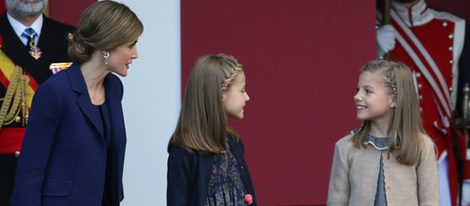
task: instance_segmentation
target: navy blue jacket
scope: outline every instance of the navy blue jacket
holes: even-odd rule
[[[126,139],[121,102],[123,94],[123,87],[119,78],[111,73],[106,76],[104,83],[106,94],[106,103],[109,110],[109,119],[104,120],[110,125],[107,132],[109,139],[105,140],[103,126],[99,110],[92,103],[82,74],[78,64],[73,64],[70,68],[54,75],[41,85],[34,97],[29,120],[17,168],[15,185],[11,200],[12,206],[102,206],[105,182],[107,182],[108,194],[106,198],[110,206],[117,206],[123,197],[122,186],[122,177]]]
[[[180,147],[176,146],[170,145],[169,152],[167,181],[167,206],[204,206],[208,190],[209,182],[211,174],[211,170],[213,163],[213,154],[204,154],[197,152],[190,152]],[[247,165],[244,159],[244,146],[241,139],[237,141],[233,136],[229,135],[228,137],[228,141],[231,151],[234,155],[240,167],[242,180],[248,194],[253,195],[253,206],[257,205],[256,198],[252,181]]]

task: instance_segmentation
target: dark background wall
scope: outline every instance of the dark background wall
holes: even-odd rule
[[[81,0],[77,1],[63,0],[49,0],[49,15],[55,19],[60,21],[66,23],[73,25],[77,25],[79,21],[79,16],[83,10],[93,3],[97,1],[95,0]]]
[[[438,10],[448,11],[458,16],[467,19],[465,20],[470,20],[470,1],[466,0],[426,0],[426,1],[430,7],[435,9]]]
[[[244,120],[232,122],[243,138],[246,148],[246,155],[255,183],[257,194],[262,205],[325,204],[334,142],[359,124],[355,119],[353,100],[358,73],[361,66],[374,57],[375,1],[332,0],[328,1],[316,1],[306,0],[284,1],[263,0],[253,1],[183,0],[181,5],[182,21],[182,81],[185,85],[192,63],[201,55],[209,53],[226,53],[234,55],[245,67],[247,79],[247,90],[251,98],[246,107]]]

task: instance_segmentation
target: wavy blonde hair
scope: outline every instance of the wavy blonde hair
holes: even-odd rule
[[[229,89],[237,75],[243,72],[243,66],[232,56],[221,54],[211,54],[200,57],[194,64],[186,86],[184,100],[177,125],[175,131],[171,137],[169,146],[176,145],[191,151],[195,151],[211,153],[219,153],[228,149],[226,143],[228,132],[238,138],[238,135],[226,126],[226,114],[222,102],[222,94]]]
[[[384,60],[374,60],[365,65],[362,69],[360,73],[368,72],[381,75],[383,83],[390,96],[391,94],[396,102],[395,110],[391,122],[391,138],[388,155],[396,150],[396,157],[399,162],[406,165],[412,165],[418,162],[422,150],[423,134],[426,134],[423,128],[420,114],[417,94],[411,71],[407,66],[399,62]],[[370,121],[366,120],[361,128],[354,133],[352,140],[354,144],[357,148],[365,148],[363,143],[365,136],[369,134],[371,128]]]

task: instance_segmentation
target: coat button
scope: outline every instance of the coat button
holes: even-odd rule
[[[448,25],[448,24],[445,20],[442,24],[443,27],[447,27]]]
[[[453,51],[453,47],[449,47],[448,49],[449,51]]]
[[[449,34],[448,37],[449,39],[453,39],[454,37],[454,35],[453,34]]]
[[[455,61],[451,60],[448,62],[452,65],[454,62]]]

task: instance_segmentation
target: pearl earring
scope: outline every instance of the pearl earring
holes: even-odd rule
[[[110,54],[108,51],[106,51],[103,56],[104,60],[104,64],[107,65],[109,64],[109,60]]]

